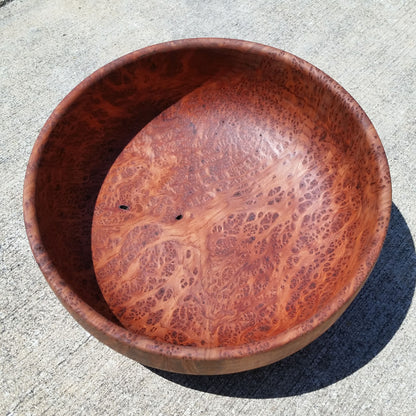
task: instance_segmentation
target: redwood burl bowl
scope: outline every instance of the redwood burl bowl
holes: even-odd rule
[[[368,277],[380,253],[390,218],[391,188],[388,165],[381,142],[371,122],[355,100],[331,78],[307,62],[278,49],[244,41],[217,39],[192,39],[166,43],[139,50],[110,63],[87,78],[60,103],[46,123],[35,144],[28,166],[24,191],[24,210],[27,233],[35,258],[52,289],[75,319],[102,342],[145,365],[170,371],[194,374],[217,374],[237,372],[272,363],[304,347],[331,326],[352,301]]]

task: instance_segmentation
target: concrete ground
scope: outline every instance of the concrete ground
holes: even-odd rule
[[[213,0],[138,1],[134,0],[15,0],[0,7],[0,305],[0,415],[276,415],[414,415],[416,407],[416,303],[413,299],[416,281],[416,257],[414,245],[416,230],[416,3],[412,0],[367,1]],[[252,372],[220,377],[193,377],[166,373],[146,368],[104,346],[80,327],[63,308],[46,283],[33,258],[25,234],[22,212],[22,192],[25,169],[34,141],[48,116],[65,95],[91,72],[119,56],[148,45],[179,38],[204,36],[227,37],[251,40],[281,48],[307,60],[331,75],[354,96],[371,118],[383,142],[391,168],[394,203],[390,228],[380,259],[360,295],[334,327],[305,349],[278,363]]]

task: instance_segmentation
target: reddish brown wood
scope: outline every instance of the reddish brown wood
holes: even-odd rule
[[[57,107],[38,138],[28,166],[24,194],[25,221],[32,250],[51,287],[76,319],[103,342],[144,364],[172,371],[197,374],[229,373],[262,366],[282,358],[305,346],[328,328],[349,305],[371,272],[382,246],[390,217],[391,187],[387,161],[377,133],[362,109],[336,82],[311,65],[283,51],[249,42],[217,39],[197,39],[172,42],[147,48],[118,59],[86,79]]]

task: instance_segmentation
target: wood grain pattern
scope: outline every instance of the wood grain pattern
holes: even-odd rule
[[[274,362],[306,345],[328,328],[351,302],[367,278],[381,249],[390,216],[391,188],[387,162],[376,131],[360,107],[338,84],[309,64],[283,51],[243,41],[207,39],[174,42],[149,48],[119,59],[85,81],[58,107],[40,135],[29,164],[25,187],[25,220],[33,251],[48,281],[66,307],[92,333],[112,347],[145,364],[173,371],[200,374],[215,374],[240,371]]]

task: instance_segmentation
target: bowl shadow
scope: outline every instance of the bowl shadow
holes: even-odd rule
[[[343,379],[363,367],[377,355],[390,341],[405,318],[413,297],[416,281],[416,256],[414,243],[409,229],[398,208],[393,203],[389,228],[381,254],[371,274],[363,288],[348,309],[334,325],[319,338],[300,351],[274,364],[261,368],[241,373],[217,376],[198,376],[177,374],[155,369],[149,369],[162,377],[173,382],[189,388],[219,395],[246,398],[272,398],[299,395],[320,389]]]

